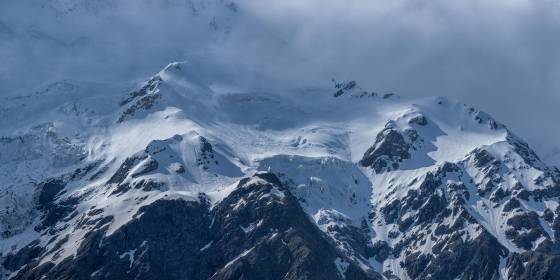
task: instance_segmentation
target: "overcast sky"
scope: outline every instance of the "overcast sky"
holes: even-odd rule
[[[193,55],[207,55],[230,66],[242,65],[295,85],[319,84],[332,78],[357,80],[363,87],[382,92],[394,92],[404,96],[425,96],[442,95],[461,100],[489,112],[533,144],[560,148],[560,1],[544,0],[390,0],[257,0],[235,1],[236,6],[220,0],[97,0],[2,0],[0,4],[0,94],[64,78],[97,79],[134,79],[147,76],[158,71],[169,62],[181,60]],[[548,148],[540,150],[548,153]]]

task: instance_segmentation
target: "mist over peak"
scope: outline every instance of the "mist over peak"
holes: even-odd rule
[[[84,1],[44,0],[22,1],[8,0],[3,2],[0,14],[0,93],[35,87],[66,78],[77,78],[85,80],[130,80],[141,79],[172,61],[181,61],[194,56],[203,56],[234,68],[251,69],[248,75],[258,75],[264,73],[288,84],[305,86],[324,83],[331,78],[355,80],[365,86],[410,97],[440,95],[448,95],[492,112],[521,133],[537,146],[548,147],[560,139],[554,130],[540,128],[554,126],[559,116],[556,109],[560,101],[559,57],[560,41],[556,38],[560,28],[560,6],[553,1],[390,1],[365,0],[343,1],[273,1],[177,0],[155,1],[106,0]]]

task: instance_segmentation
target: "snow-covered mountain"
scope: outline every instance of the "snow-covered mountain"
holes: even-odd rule
[[[3,279],[425,279],[553,279],[560,274],[559,242],[560,230],[560,171],[544,164],[525,142],[488,114],[458,102],[441,97],[408,100],[391,93],[379,93],[361,88],[354,80],[305,88],[280,87],[272,80],[258,83],[208,62],[197,60],[172,64],[140,84],[118,83],[103,84],[66,79],[30,92],[14,94],[0,101],[0,251]]]

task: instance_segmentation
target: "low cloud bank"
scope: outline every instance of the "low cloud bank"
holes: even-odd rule
[[[480,0],[385,1],[375,0],[252,0],[240,1],[212,0],[168,0],[164,1],[146,0],[97,0],[33,0],[27,1],[5,0],[0,7],[0,94],[65,78],[109,80],[137,79],[154,73],[171,61],[181,60],[194,55],[207,56],[230,67],[246,67],[257,73],[265,73],[293,86],[323,83],[331,78],[356,80],[365,87],[380,91],[395,92],[403,96],[421,96],[442,95],[462,100],[483,109],[507,124],[541,150],[541,154],[554,160],[553,149],[560,146],[560,133],[557,128],[560,115],[560,6],[557,1],[501,0],[486,1]]]

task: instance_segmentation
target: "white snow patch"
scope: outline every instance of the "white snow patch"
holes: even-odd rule
[[[120,255],[120,259],[122,259],[128,256],[129,260],[129,268],[131,268],[133,264],[135,255],[135,253],[137,249],[133,249]]]
[[[338,271],[339,275],[344,279],[346,279],[346,272],[350,264],[347,261],[340,258],[336,258],[334,262]]]
[[[213,241],[210,241],[210,242],[203,246],[199,251],[201,251],[201,252],[206,250],[206,249],[210,248],[210,247],[213,243]]]

